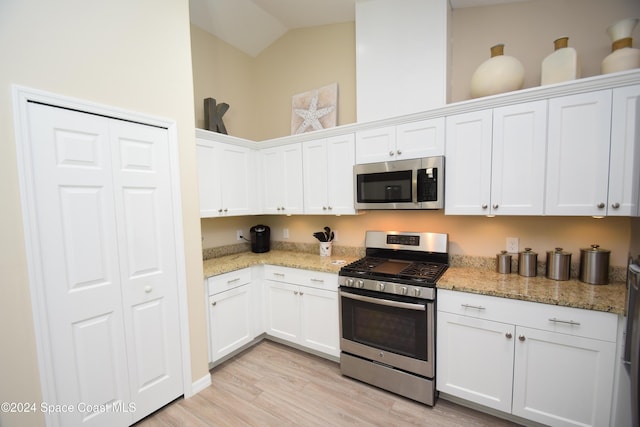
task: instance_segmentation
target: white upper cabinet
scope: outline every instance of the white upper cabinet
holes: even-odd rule
[[[547,101],[543,100],[498,108],[493,110],[493,132],[491,194],[490,210],[491,214],[512,215],[542,215],[544,206],[544,184],[545,172]]]
[[[303,196],[302,151],[300,142],[286,145],[260,150],[262,213],[269,214],[303,214]]]
[[[611,216],[640,216],[639,198],[640,192],[640,85],[620,88],[613,89],[610,158],[608,200],[607,214]]]
[[[520,215],[541,215],[543,211],[546,134],[546,101],[536,101],[447,117],[446,176],[445,208],[447,214]]]
[[[439,118],[407,123],[396,126],[390,126],[356,132],[356,163],[361,164],[435,156],[444,155],[445,133],[445,120],[443,116]]]
[[[196,143],[200,200],[200,207],[201,217],[212,217],[255,214],[257,210],[254,173],[256,158],[255,150],[240,146],[197,138]]]
[[[447,117],[446,126],[447,139],[445,161],[445,214],[489,214],[490,201],[492,132],[492,110],[482,110],[480,111],[460,114]]]
[[[309,214],[355,214],[354,201],[353,166],[355,162],[355,146],[353,133],[320,139],[303,143],[304,198],[304,213]]]
[[[611,90],[603,90],[589,93],[553,98],[549,102],[549,122],[546,197],[545,213],[549,215],[606,215],[608,183],[611,118]]]

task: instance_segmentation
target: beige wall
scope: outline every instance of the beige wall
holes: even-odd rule
[[[2,275],[0,290],[0,402],[40,402],[41,397],[24,240],[14,136],[11,85],[16,84],[128,110],[176,120],[178,132],[187,275],[190,311],[192,371],[195,380],[207,375],[206,327],[202,299],[202,269],[195,152],[193,141],[194,123],[188,0],[114,0],[106,2],[89,2],[73,0],[1,0],[0,8],[0,55],[3,59],[0,70],[0,188],[3,204],[0,214],[0,268]],[[0,423],[3,427],[44,425],[42,414],[20,414],[0,413]]]

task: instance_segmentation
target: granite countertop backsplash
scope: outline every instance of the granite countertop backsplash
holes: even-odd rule
[[[570,281],[556,281],[545,278],[545,264],[538,262],[538,272],[536,277],[524,277],[517,274],[517,264],[512,266],[512,274],[501,274],[496,272],[495,258],[451,255],[449,268],[438,281],[437,288],[527,301],[607,312],[624,315],[626,296],[626,267],[613,267],[610,271],[610,285],[592,285],[578,281],[577,265],[573,266]],[[249,245],[241,244],[203,250],[205,278],[256,265],[267,264],[325,272],[337,274],[342,266],[364,256],[364,249],[358,248],[334,246],[331,257],[320,257],[317,244],[296,244],[280,242],[273,242],[271,251],[259,254],[250,252]]]

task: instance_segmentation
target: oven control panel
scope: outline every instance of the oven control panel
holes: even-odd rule
[[[338,284],[342,286],[379,292],[384,293],[399,295],[421,299],[430,300],[435,299],[435,288],[429,287],[412,286],[405,284],[386,282],[364,278],[360,279],[346,276],[339,276],[339,280]]]
[[[420,235],[410,235],[392,234],[388,234],[386,240],[387,244],[395,245],[416,246],[420,245]]]

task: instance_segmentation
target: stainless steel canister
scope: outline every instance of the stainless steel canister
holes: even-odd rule
[[[600,249],[599,245],[595,244],[588,248],[580,249],[581,253],[580,260],[580,270],[579,277],[580,281],[591,284],[607,284],[609,281],[609,268],[610,250]]]
[[[552,251],[547,251],[546,266],[546,277],[550,279],[560,281],[569,280],[570,276],[571,262],[571,258],[572,254],[568,252],[564,252],[562,248],[556,248]]]
[[[532,251],[531,248],[525,248],[525,250],[519,253],[518,262],[518,274],[522,276],[533,277],[537,275],[537,253]]]
[[[503,274],[507,274],[511,273],[511,255],[505,249],[496,255],[496,272]]]

